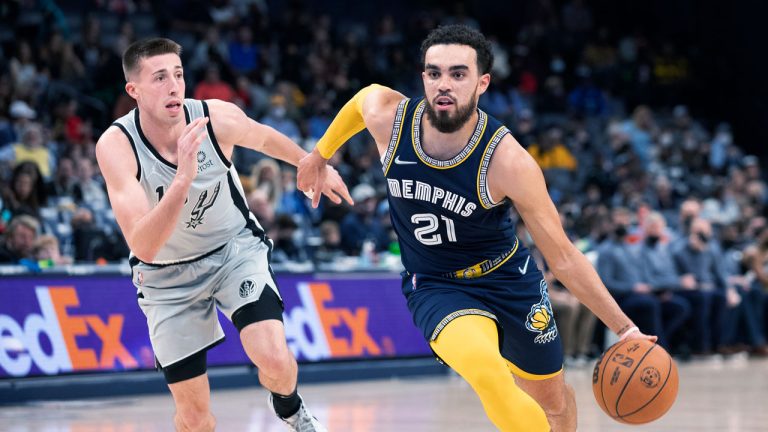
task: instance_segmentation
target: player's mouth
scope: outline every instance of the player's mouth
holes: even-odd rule
[[[446,111],[452,108],[455,104],[454,99],[448,96],[440,96],[435,99],[434,105],[436,111]]]
[[[172,114],[177,114],[180,112],[181,108],[181,102],[179,101],[173,101],[165,105],[166,110],[167,110]]]

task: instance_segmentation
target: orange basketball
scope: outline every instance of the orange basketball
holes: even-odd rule
[[[593,373],[593,391],[597,402],[604,412],[617,421],[630,424],[641,424],[653,421],[664,415],[674,403],[678,390],[678,369],[670,355],[660,346],[647,340],[632,339],[619,342],[607,349],[596,364]]]

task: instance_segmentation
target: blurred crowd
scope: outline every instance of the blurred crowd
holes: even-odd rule
[[[613,34],[594,22],[592,11],[583,0],[535,0],[521,10],[525,24],[513,34],[489,34],[495,55],[490,89],[480,100],[481,108],[503,121],[540,164],[567,232],[577,246],[591,257],[610,291],[643,331],[660,335],[662,344],[675,352],[728,354],[745,350],[766,355],[768,234],[765,175],[756,156],[745,155],[734,142],[729,124],[698,120],[694,108],[678,104],[693,75],[687,54],[670,43],[657,43],[635,33]],[[188,97],[227,100],[240,106],[249,116],[284,133],[309,150],[322,135],[338,109],[360,88],[376,81],[414,97],[422,94],[418,50],[421,39],[438,24],[461,23],[480,28],[480,23],[468,15],[460,3],[447,8],[415,7],[406,16],[385,13],[363,20],[319,13],[297,0],[272,11],[265,0],[182,0],[58,1],[15,0],[0,8],[4,25],[0,35],[0,263],[21,263],[33,270],[72,263],[123,261],[129,253],[116,225],[94,157],[94,142],[111,121],[136,106],[125,93],[120,58],[124,49],[140,36],[162,35],[181,43]],[[247,193],[248,204],[275,243],[274,262],[367,267],[397,266],[399,250],[389,219],[385,185],[371,137],[364,131],[331,160],[349,184],[356,206],[335,206],[326,201],[315,210],[295,187],[295,169],[252,152],[236,150],[233,158]],[[595,318],[546,272],[569,360],[592,354]],[[536,251],[521,222],[519,237]]]

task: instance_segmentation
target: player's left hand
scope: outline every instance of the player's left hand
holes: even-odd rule
[[[300,159],[297,169],[297,188],[303,192],[306,196],[312,200],[312,207],[317,208],[321,195],[314,192],[320,191],[335,203],[341,204],[342,198],[351,204],[354,204],[352,199],[346,186],[338,173],[334,168],[327,165],[327,160],[322,157],[316,149]]]
[[[336,204],[341,204],[342,199],[349,203],[350,205],[354,205],[354,202],[346,185],[339,174],[336,169],[329,165],[326,165],[326,173],[325,180],[322,191],[323,195],[327,196],[330,200]],[[316,208],[315,200],[315,196],[310,196],[313,202],[313,207]]]
[[[643,339],[651,341],[651,342],[656,343],[658,339],[658,336],[652,335],[647,335],[638,330],[628,332],[620,337],[620,341],[623,341],[633,339]]]

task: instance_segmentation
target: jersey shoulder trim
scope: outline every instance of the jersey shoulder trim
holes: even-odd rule
[[[501,126],[496,130],[485,149],[478,172],[477,181],[477,189],[479,201],[486,210],[502,204],[503,200],[495,202],[489,191],[488,182],[488,172],[491,159],[496,148],[501,141],[510,131],[505,126]]]
[[[393,125],[391,140],[384,155],[382,162],[382,166],[385,177],[388,172],[400,141],[402,130],[404,116],[410,99],[403,99],[397,106],[396,116]]]
[[[233,163],[227,159],[220,147],[215,135],[211,121],[209,120],[207,124],[207,129],[210,140],[218,156],[223,164],[229,169]],[[210,118],[208,106],[206,102],[201,100],[202,107],[203,111],[203,115]]]
[[[141,179],[141,165],[137,150],[136,145],[131,134],[127,130],[124,125],[117,121],[111,124],[120,129],[127,138],[130,144],[136,161],[137,167],[137,171],[135,176],[138,181],[142,180]]]

